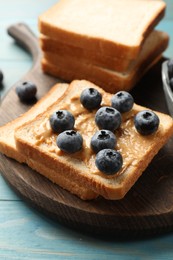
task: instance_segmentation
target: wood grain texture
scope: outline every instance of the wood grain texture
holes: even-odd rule
[[[22,165],[1,155],[0,160],[0,164],[3,175],[15,190],[27,201],[33,206],[47,215],[71,227],[81,230],[96,234],[107,235],[125,236],[154,234],[167,231],[172,230],[173,226],[171,219],[173,216],[173,204],[172,197],[169,195],[173,193],[171,182],[173,182],[173,153],[172,155],[173,140],[170,140],[166,146],[159,152],[140,179],[127,195],[121,201],[108,201],[101,198],[88,202],[82,201],[68,192],[55,185],[40,175],[33,171],[25,165]],[[29,29],[24,24],[18,24],[9,28],[9,34],[17,40],[18,44],[23,46],[31,52],[34,62],[32,69],[21,81],[32,80],[38,87],[38,89],[41,93],[41,97],[56,82],[55,78],[46,75],[41,72],[40,65],[40,60],[41,54],[39,49],[37,40]],[[160,75],[161,67],[159,62],[136,87],[133,91],[135,102],[143,105],[163,112],[167,112],[164,100]],[[0,121],[1,125],[10,120],[16,117],[29,108],[19,102],[14,90],[15,84],[2,102],[0,112],[2,115]]]
[[[124,241],[107,239],[100,239],[94,236],[90,236],[64,227],[56,223],[49,221],[30,209],[26,204],[19,202],[14,203],[10,201],[8,202],[2,202],[0,205],[0,212],[4,213],[0,215],[0,226],[1,230],[0,235],[0,259],[18,260],[29,259],[45,260],[50,259],[68,259],[76,260],[86,259],[97,260],[118,259],[133,260],[156,259],[154,260],[163,259],[171,259],[173,252],[171,236],[169,235],[162,237],[156,237],[153,239],[130,241]]]

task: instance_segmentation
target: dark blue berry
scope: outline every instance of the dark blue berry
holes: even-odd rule
[[[115,136],[111,131],[107,130],[100,130],[96,132],[91,139],[91,148],[92,148],[94,152],[98,153],[100,150],[108,148],[110,149],[114,149],[116,145],[116,138]]]
[[[118,172],[121,168],[123,163],[123,159],[121,154],[119,152],[112,149],[102,149],[96,156],[96,160],[95,162],[98,169],[102,172],[108,175],[112,175]]]
[[[112,107],[113,107],[118,110],[118,111],[122,113],[130,111],[132,109],[134,102],[134,100],[130,93],[129,93],[125,91],[120,91],[118,92],[114,95],[113,96],[111,100],[112,102]]]
[[[75,120],[74,117],[69,111],[65,110],[57,110],[50,116],[49,121],[50,119],[50,124],[53,131],[57,133],[60,133],[66,130],[72,130],[74,127]]]
[[[168,70],[168,77],[171,78],[173,77],[173,59],[170,59],[167,64]]]
[[[134,123],[137,131],[142,135],[149,135],[157,131],[159,124],[160,121],[158,116],[153,112],[149,110],[144,110],[137,113],[134,119]]]
[[[93,88],[86,88],[88,89],[84,89],[81,94],[80,99],[81,104],[87,109],[95,109],[99,107],[102,100],[102,95],[98,92],[99,91]]]
[[[29,82],[24,82],[16,86],[16,92],[18,96],[21,101],[30,101],[34,99],[37,91],[37,88],[35,84],[31,82],[27,81]]]
[[[3,74],[1,70],[0,71],[0,85],[2,83],[3,79]]]
[[[63,151],[69,153],[74,153],[82,149],[83,139],[79,132],[72,130],[68,130],[59,134],[57,138],[57,146]]]
[[[120,125],[122,120],[121,115],[119,111],[112,107],[101,107],[96,113],[95,117],[95,121],[97,125],[100,129],[104,129],[112,131],[115,131]]]

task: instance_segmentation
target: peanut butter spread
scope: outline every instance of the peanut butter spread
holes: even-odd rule
[[[95,165],[95,154],[90,147],[91,138],[98,129],[95,123],[95,114],[97,110],[89,111],[83,107],[80,101],[80,95],[83,89],[82,88],[80,93],[69,93],[68,98],[64,98],[58,103],[53,105],[51,109],[45,113],[43,120],[37,124],[38,125],[31,130],[35,141],[35,145],[43,147],[46,147],[47,151],[54,154],[57,154],[57,156],[64,156],[64,152],[59,149],[56,143],[57,134],[53,133],[53,132],[50,126],[49,119],[50,115],[55,111],[59,109],[65,109],[69,111],[74,115],[75,119],[75,130],[79,131],[83,138],[83,147],[81,151],[74,154],[70,154],[69,156],[81,161],[87,166],[92,174],[96,174],[103,175],[97,168]],[[131,111],[126,113],[122,114],[122,123],[119,129],[115,131],[115,135],[117,139],[117,144],[115,148],[117,150],[122,154],[123,160],[123,165],[120,171],[114,176],[104,176],[107,178],[114,178],[122,173],[126,170],[129,165],[135,165],[137,161],[141,158],[141,154],[145,149],[145,151],[149,150],[153,142],[153,139],[158,138],[159,130],[162,126],[160,125],[157,132],[149,136],[143,136],[138,133],[137,132],[134,125],[134,115],[142,109],[135,104],[134,105]],[[111,106],[111,94],[105,93],[103,90],[102,97],[102,102],[101,106]]]

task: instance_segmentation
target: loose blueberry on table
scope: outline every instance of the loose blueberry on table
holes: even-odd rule
[[[133,106],[134,102],[134,100],[130,93],[129,93],[125,91],[120,91],[118,92],[114,95],[113,96],[111,100],[112,104],[112,108],[113,107],[119,111],[121,113],[127,112],[131,110]]]
[[[112,131],[114,131],[120,127],[121,123],[122,120],[121,115],[119,111],[112,107],[101,107],[96,113],[95,117],[95,121],[99,129],[106,129]]]
[[[81,103],[85,108],[90,110],[98,108],[100,105],[102,100],[102,96],[99,91],[94,88],[87,88],[83,90],[80,97],[80,101]]]
[[[112,149],[104,149],[99,152],[98,152],[96,156],[96,160],[95,162],[98,169],[102,172],[108,175],[112,175],[116,173],[121,169],[123,162],[122,156],[119,152]]]
[[[96,132],[91,139],[91,147],[94,152],[97,153],[101,150],[108,148],[110,149],[114,149],[116,145],[116,138],[114,134],[111,131],[103,129]]]
[[[24,102],[30,101],[34,99],[37,92],[37,88],[35,84],[32,82],[28,81],[26,82],[20,83],[20,84],[16,86],[16,92],[20,100]]]
[[[82,147],[83,143],[83,139],[80,133],[74,130],[66,130],[58,135],[56,142],[57,142],[57,146],[63,151],[69,153],[74,153],[80,151]]]
[[[144,110],[137,113],[134,119],[134,124],[136,128],[137,131],[142,135],[149,135],[157,131],[159,125],[159,121],[160,121],[158,116],[152,111],[148,110]]]
[[[72,130],[74,127],[75,121],[74,117],[69,111],[65,110],[57,110],[51,115],[49,119],[52,130],[57,133],[60,133],[66,130]]]

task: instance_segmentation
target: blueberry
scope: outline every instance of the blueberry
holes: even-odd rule
[[[144,110],[137,113],[134,119],[134,122],[136,129],[140,134],[145,135],[149,135],[157,131],[159,124],[160,121],[158,116],[153,112],[149,110]]]
[[[118,172],[121,168],[123,163],[123,159],[121,154],[119,152],[112,149],[104,149],[100,151],[99,151],[96,156],[96,160],[95,162],[98,169],[102,172],[108,175],[112,175]]]
[[[173,76],[173,59],[170,59],[167,64],[168,70],[168,74],[169,78],[172,78]]]
[[[119,111],[112,107],[101,107],[96,113],[95,117],[95,121],[97,125],[100,129],[104,129],[112,131],[116,130],[120,125],[122,120],[121,115]]]
[[[60,149],[65,152],[70,153],[74,153],[82,149],[83,139],[80,133],[76,131],[72,130],[68,130],[59,134],[57,138],[57,144]]]
[[[60,133],[66,130],[70,130],[74,128],[74,125],[75,121],[74,117],[69,111],[65,110],[57,110],[50,116],[49,121],[50,119],[50,124],[53,131],[57,133]]]
[[[116,145],[116,138],[115,136],[111,131],[107,130],[100,130],[96,132],[91,139],[91,148],[92,148],[94,152],[98,153],[100,150],[108,148],[110,149],[114,149]]]
[[[3,74],[1,70],[0,71],[0,85],[2,83],[3,79]]]
[[[93,88],[88,88],[83,90],[80,97],[80,101],[85,108],[91,110],[89,109],[94,109],[99,107],[102,100],[102,95],[98,92],[99,91]]]
[[[114,95],[113,96],[111,100],[112,102],[112,107],[113,107],[118,110],[118,111],[122,113],[130,111],[132,109],[134,102],[134,100],[130,93],[129,93],[125,91],[120,91]]]
[[[16,86],[16,92],[18,96],[21,101],[30,101],[34,99],[37,91],[37,88],[35,84],[31,82],[27,81],[29,82],[24,82]]]

